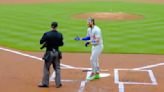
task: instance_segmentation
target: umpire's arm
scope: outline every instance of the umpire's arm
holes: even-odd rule
[[[63,46],[64,45],[62,33],[61,36],[59,43],[59,46]]]
[[[40,44],[42,44],[46,42],[46,33],[44,33],[44,34],[40,40]]]

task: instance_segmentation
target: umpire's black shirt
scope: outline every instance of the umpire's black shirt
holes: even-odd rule
[[[44,34],[41,39],[40,42],[40,44],[46,43],[47,44],[46,48],[48,48],[45,50],[49,51],[53,51],[51,50],[54,49],[58,51],[59,50],[59,46],[63,46],[64,42],[63,44],[63,38],[62,34],[55,30],[51,30],[51,31],[44,33]]]

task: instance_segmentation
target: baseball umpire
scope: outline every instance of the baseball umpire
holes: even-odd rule
[[[43,57],[43,59],[45,62],[44,61],[43,77],[42,82],[37,86],[40,87],[49,87],[49,81],[50,67],[52,63],[54,69],[56,73],[55,81],[57,89],[58,88],[62,86],[61,80],[60,67],[60,60],[62,57],[60,50],[59,52],[59,48],[61,45],[62,47],[64,43],[63,42],[63,38],[62,34],[57,31],[58,23],[56,22],[52,22],[51,25],[52,30],[45,33],[44,34],[42,37],[40,41],[41,42],[39,43],[44,45],[40,48],[44,49],[42,48],[46,47],[46,51]]]

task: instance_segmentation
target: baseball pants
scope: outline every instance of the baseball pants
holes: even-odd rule
[[[49,85],[49,80],[50,68],[51,64],[52,64],[56,74],[55,81],[55,82],[57,86],[61,84],[61,80],[60,69],[60,61],[58,53],[59,54],[56,50],[55,52],[49,51],[45,52],[48,53],[50,55],[50,59],[47,61],[45,61],[44,66],[43,75],[42,84],[47,85]]]
[[[90,58],[91,65],[92,67],[92,71],[93,73],[97,73],[101,70],[99,68],[99,64],[98,60],[99,62],[99,57],[103,49],[103,45],[101,44],[94,46],[93,44]]]

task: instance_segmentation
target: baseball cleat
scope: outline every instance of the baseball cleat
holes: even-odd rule
[[[95,76],[96,79],[99,79],[100,77],[99,73],[98,75],[97,73]]]
[[[95,74],[95,75],[88,77],[87,80],[93,80],[101,78],[100,77],[100,75],[99,74]]]

